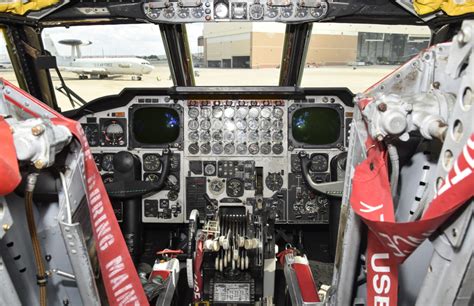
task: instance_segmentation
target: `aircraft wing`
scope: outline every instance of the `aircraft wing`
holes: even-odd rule
[[[91,68],[73,67],[64,67],[63,69],[66,71],[72,72],[78,74],[107,74],[107,70],[103,68]]]

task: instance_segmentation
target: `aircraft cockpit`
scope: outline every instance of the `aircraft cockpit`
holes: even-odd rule
[[[272,0],[190,0],[92,1],[43,0],[0,3],[0,21],[5,47],[0,49],[0,101],[0,188],[0,305],[470,305],[473,301],[473,239],[472,207],[474,176],[473,164],[474,8],[468,1],[432,1]]]

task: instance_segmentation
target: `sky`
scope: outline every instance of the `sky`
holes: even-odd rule
[[[70,55],[70,47],[66,45],[62,45],[56,42],[63,39],[78,39],[92,42],[91,45],[81,47],[82,56],[99,56],[103,55],[110,56],[122,56],[126,55],[131,56],[164,55],[165,53],[160,31],[158,25],[148,24],[133,24],[131,25],[106,25],[78,26],[67,28],[63,27],[49,28],[45,29],[42,35],[49,35],[53,41],[60,55],[66,56]],[[197,44],[197,38],[202,35],[203,24],[189,24],[187,30],[190,44],[191,52],[194,53],[198,51]]]

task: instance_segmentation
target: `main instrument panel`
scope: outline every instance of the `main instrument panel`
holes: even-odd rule
[[[199,209],[201,216],[212,215],[219,205],[245,204],[255,207],[270,207],[275,212],[277,223],[328,223],[332,196],[314,191],[306,182],[298,153],[303,152],[310,158],[309,175],[312,182],[321,183],[342,180],[344,176],[347,137],[353,109],[342,102],[338,96],[324,95],[311,96],[298,100],[268,98],[250,99],[229,99],[173,98],[169,96],[138,96],[131,98],[125,105],[105,110],[84,112],[80,119],[98,168],[106,184],[114,181],[114,155],[121,151],[128,151],[139,159],[141,166],[141,180],[152,182],[158,181],[163,170],[163,158],[165,150],[171,150],[171,156],[169,174],[161,191],[144,196],[142,200],[142,221],[148,223],[184,223],[193,209]],[[114,200],[114,208],[119,221],[124,216],[121,202]]]

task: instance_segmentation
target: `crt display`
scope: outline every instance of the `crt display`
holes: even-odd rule
[[[180,123],[179,116],[176,110],[169,108],[163,108],[141,108],[135,111],[133,117],[133,135],[136,141],[143,144],[156,145],[171,143],[178,139],[180,131]]]
[[[340,136],[341,119],[339,113],[335,110],[331,108],[315,107],[310,107],[306,108],[302,108],[295,111],[292,120],[292,135],[294,140],[300,143],[311,145],[327,145],[336,142]]]

